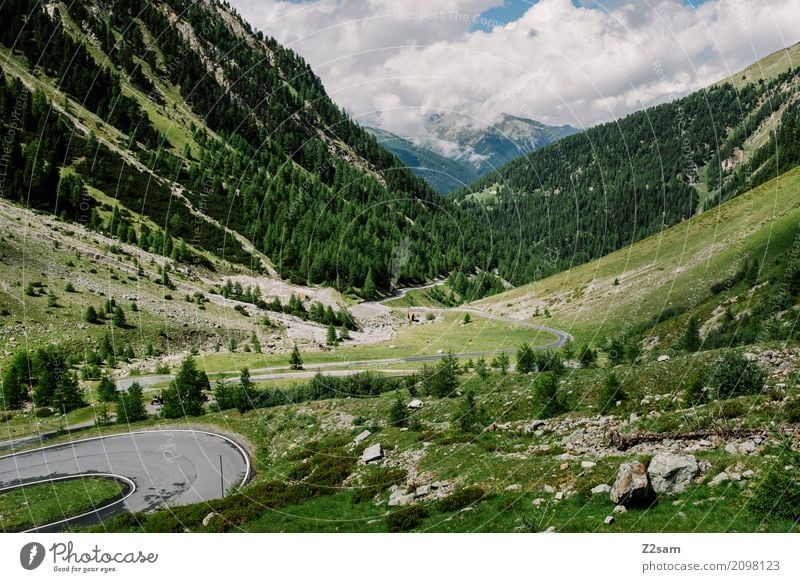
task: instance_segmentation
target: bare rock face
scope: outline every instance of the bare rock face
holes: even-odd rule
[[[644,465],[638,461],[621,464],[615,481],[610,494],[611,501],[616,505],[623,505],[627,507],[638,507],[651,505],[654,497],[647,471]]]
[[[666,494],[681,493],[689,487],[700,472],[699,466],[695,457],[691,455],[680,455],[668,453],[659,453],[652,458],[648,470],[653,490],[657,493]]]

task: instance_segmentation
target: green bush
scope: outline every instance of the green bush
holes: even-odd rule
[[[601,414],[609,412],[615,405],[617,401],[623,401],[628,399],[627,394],[622,390],[620,381],[613,372],[607,376],[601,389],[598,399],[599,410]]]
[[[354,489],[353,498],[353,503],[359,503],[370,500],[383,491],[394,485],[399,485],[405,482],[408,473],[403,469],[397,468],[385,468],[381,467],[363,478],[360,485]]]
[[[793,423],[800,423],[800,396],[796,396],[789,399],[784,406],[783,411],[784,417],[788,422]]]
[[[749,507],[755,514],[763,518],[781,518],[794,521],[800,520],[800,474],[800,453],[791,451],[790,447],[791,443],[786,443],[775,459],[765,471],[753,492]],[[792,470],[785,470],[785,466],[793,466]]]
[[[710,379],[710,385],[715,394],[720,398],[729,398],[742,395],[755,394],[759,393],[763,388],[766,377],[764,370],[754,361],[748,360],[738,353],[732,350],[725,350],[717,360]]]
[[[416,528],[423,523],[425,519],[429,516],[429,512],[427,508],[421,505],[412,505],[389,514],[386,518],[386,523],[388,531],[393,533],[410,531]]]
[[[46,407],[38,407],[36,409],[35,416],[38,418],[43,418],[50,417],[54,415],[53,409]]]
[[[439,510],[446,513],[459,510],[476,503],[483,499],[485,495],[484,489],[478,486],[470,486],[456,491],[439,502]]]

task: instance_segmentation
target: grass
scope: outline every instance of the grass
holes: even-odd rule
[[[799,43],[775,52],[762,59],[743,70],[717,83],[719,86],[729,81],[735,88],[742,88],[747,84],[755,82],[761,79],[768,80],[773,79],[793,68],[797,67],[800,62],[800,43]]]
[[[121,494],[123,490],[121,484],[115,480],[99,478],[80,478],[28,486],[0,494],[0,531],[5,532],[21,531],[77,515],[103,505]]]
[[[571,332],[578,342],[600,343],[608,336],[617,334],[670,308],[693,305],[698,306],[710,298],[709,285],[726,277],[729,272],[738,268],[744,256],[750,255],[767,265],[783,257],[792,244],[800,214],[800,169],[794,169],[774,180],[689,220],[602,258],[547,278],[474,303],[476,308],[523,318]],[[537,308],[550,311],[550,318],[532,316]]]
[[[499,350],[516,347],[526,341],[532,345],[545,345],[555,340],[551,334],[473,315],[471,323],[463,324],[463,314],[455,312],[442,314],[433,322],[425,321],[401,328],[396,338],[375,344],[359,346],[341,346],[330,351],[303,352],[304,367],[309,370],[315,364],[434,355],[451,351],[455,353]],[[252,370],[268,367],[288,365],[288,354],[271,355],[247,353],[212,353],[199,356],[198,360],[209,375],[248,367]]]

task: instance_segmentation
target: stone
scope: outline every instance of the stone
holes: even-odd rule
[[[596,466],[596,463],[591,461],[582,461],[581,464],[581,468],[584,469],[590,469]]]
[[[511,484],[505,488],[505,491],[514,492],[512,491],[517,491],[521,489],[521,485],[519,484]]]
[[[622,514],[627,513],[627,508],[623,505],[618,505],[614,507],[613,512],[613,513],[618,514]]]
[[[608,515],[610,516],[605,517],[604,522],[605,525],[610,525],[614,523],[615,523],[616,520],[614,516]]]
[[[737,443],[727,443],[724,449],[727,454],[735,455],[738,454],[738,448],[736,444]]]
[[[202,526],[206,527],[210,524],[211,520],[219,514],[216,512],[211,512],[205,516],[202,521]]]
[[[440,481],[436,481],[430,484],[431,489],[439,489],[444,487],[448,484],[445,482]]]
[[[745,352],[742,357],[747,361],[756,362],[760,359],[759,358],[757,354],[750,352]]]
[[[740,454],[750,454],[755,452],[756,448],[756,444],[752,441],[743,441],[738,447]]]
[[[605,484],[600,484],[596,486],[591,489],[591,493],[594,495],[599,494],[609,493],[611,490],[611,486],[607,484],[603,483]]]
[[[556,530],[555,526],[549,526],[545,531],[545,533],[554,533]]]
[[[564,499],[564,492],[560,491],[555,494],[555,498],[556,500],[560,500]]]
[[[543,491],[550,494],[555,493],[555,489],[552,486],[548,485],[544,485],[543,487]]]
[[[722,471],[713,478],[708,484],[709,486],[714,487],[719,485],[730,480],[730,477],[726,471]]]
[[[364,463],[369,463],[381,460],[383,457],[383,451],[379,442],[365,449],[362,455],[362,459]]]
[[[755,472],[753,470],[747,469],[749,470],[744,471],[741,475],[743,479],[750,479],[755,476]]]
[[[388,504],[390,506],[405,506],[411,504],[414,500],[415,497],[413,493],[411,494],[406,494],[403,490],[399,489],[391,493]]]
[[[423,403],[424,402],[419,399],[412,399],[406,406],[410,409],[419,409],[423,407]]]
[[[670,494],[684,492],[692,483],[694,478],[700,474],[700,469],[695,457],[691,455],[681,455],[669,453],[658,453],[652,459],[649,465],[648,470],[652,487],[656,493]]]
[[[364,430],[355,437],[353,441],[354,444],[357,444],[363,441],[371,435],[371,432],[368,430]]]
[[[658,355],[657,362],[666,362],[670,360],[670,356],[665,354],[663,354],[659,356]]]
[[[640,461],[634,461],[629,463],[624,463],[620,465],[617,476],[610,492],[610,499],[616,505],[625,505],[626,507],[641,506],[648,506],[652,503],[653,494],[646,468]]]
[[[545,501],[545,499],[541,498],[537,498],[533,500],[532,503],[535,507],[540,507]]]
[[[565,462],[561,464],[560,467],[561,470],[567,470],[569,467],[569,463],[567,462]]]
[[[430,485],[421,485],[416,488],[415,493],[415,497],[422,497],[426,496],[431,492],[431,488]]]

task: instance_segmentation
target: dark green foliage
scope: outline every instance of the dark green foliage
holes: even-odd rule
[[[597,356],[597,352],[588,345],[582,348],[579,352],[579,360],[581,364],[584,368],[593,368],[596,364]]]
[[[301,355],[297,345],[294,343],[293,349],[291,353],[289,361],[292,370],[303,370],[303,363]]]
[[[111,402],[116,400],[118,396],[116,386],[112,379],[107,375],[104,374],[100,379],[97,389],[99,399],[103,402]]]
[[[240,413],[243,413],[253,409],[256,395],[254,385],[250,378],[250,373],[248,367],[241,370],[239,384],[236,386],[237,390],[236,407]]]
[[[625,401],[628,397],[622,389],[621,384],[614,372],[607,375],[598,396],[598,405],[600,414],[609,413],[615,406],[617,401]]]
[[[450,351],[438,364],[433,371],[423,375],[423,385],[427,394],[438,397],[453,396],[459,384],[458,380],[461,370],[458,361]]]
[[[52,345],[37,349],[32,359],[32,370],[36,383],[33,396],[36,407],[51,406],[61,413],[65,413],[84,406],[83,396],[76,376],[70,369],[66,359],[66,354],[63,348]]]
[[[518,349],[516,353],[516,371],[521,374],[527,374],[536,371],[537,365],[535,354],[529,344],[525,341]]]
[[[119,402],[117,408],[117,424],[127,424],[147,419],[148,416],[145,407],[142,388],[138,382],[134,382],[119,398]]]
[[[558,394],[559,378],[554,372],[547,372],[539,375],[536,379],[534,390],[534,396],[539,418],[548,418],[556,415],[563,411],[563,406]]]
[[[794,396],[786,402],[783,408],[783,416],[786,421],[792,423],[800,423],[800,397]]]
[[[486,495],[484,489],[478,486],[470,486],[457,490],[447,497],[438,502],[438,509],[445,513],[459,510],[477,503],[481,501]]]
[[[119,327],[126,327],[127,323],[125,313],[120,305],[115,306],[113,311],[112,322],[114,326]]]
[[[749,360],[742,355],[733,350],[725,350],[717,360],[714,365],[709,382],[710,389],[720,398],[731,398],[736,396],[761,393],[767,375],[757,362]]]
[[[89,305],[83,315],[83,320],[87,323],[97,323],[97,311],[93,306]]]
[[[485,381],[489,377],[490,371],[485,359],[482,355],[477,361],[475,366],[475,370],[477,374],[481,379]]]
[[[687,381],[684,396],[684,404],[688,407],[696,406],[708,402],[709,398],[707,386],[708,382],[708,371],[697,363],[693,369]]]
[[[800,465],[800,453],[791,450],[791,442],[785,442],[782,447],[763,473],[754,491],[748,506],[755,514],[765,519],[772,519],[779,518],[794,521],[800,520],[800,477],[798,473]],[[787,465],[793,468],[787,471]]]
[[[331,346],[335,346],[338,342],[337,336],[336,329],[332,323],[328,325],[326,337],[326,345]]]
[[[208,378],[204,371],[198,369],[193,358],[189,356],[183,361],[175,378],[171,383],[168,389],[164,391],[164,401],[162,413],[165,418],[176,418],[203,415],[203,404],[206,399],[204,391],[210,388]]]
[[[543,373],[546,372],[551,372],[559,376],[563,375],[565,371],[561,355],[557,350],[538,350],[531,353],[536,370]]]
[[[32,370],[32,363],[27,351],[21,350],[15,353],[11,361],[5,366],[2,376],[2,382],[0,385],[0,405],[5,409],[15,409],[20,408],[31,399],[30,393]]]
[[[510,364],[510,360],[508,354],[504,352],[502,352],[493,359],[492,363],[492,367],[498,369],[502,375],[506,375]]]
[[[430,513],[426,507],[421,505],[412,505],[389,513],[385,518],[388,531],[392,533],[408,532],[420,526],[429,515]]]
[[[697,316],[691,316],[688,321],[684,334],[681,339],[680,346],[688,352],[696,352],[700,349],[702,342],[699,331],[699,321]]]
[[[453,414],[453,422],[457,424],[462,433],[473,434],[480,432],[486,425],[486,414],[482,407],[477,403],[474,392],[471,388],[466,391]]]
[[[279,406],[293,403],[352,397],[360,398],[377,396],[384,393],[399,390],[404,387],[404,379],[396,377],[391,377],[369,372],[364,372],[348,376],[325,376],[318,374],[306,384],[301,384],[286,388],[268,388],[256,391],[254,395],[254,408],[263,408]]]
[[[410,416],[409,411],[400,394],[398,392],[389,412],[389,421],[391,426],[400,427],[404,427],[408,425],[409,417]]]

